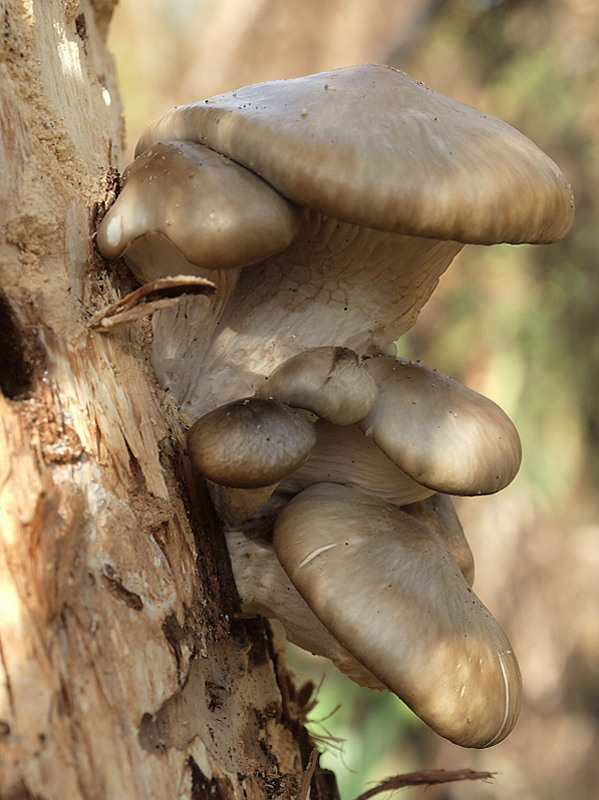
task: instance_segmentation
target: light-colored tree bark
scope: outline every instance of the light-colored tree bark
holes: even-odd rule
[[[281,668],[267,628],[260,623],[234,620],[235,592],[218,526],[199,490],[191,491],[177,411],[156,386],[147,358],[148,321],[141,320],[110,335],[97,332],[89,321],[132,287],[127,273],[108,272],[93,248],[94,221],[112,195],[122,150],[122,125],[111,59],[103,45],[115,0],[8,0],[0,3],[0,127],[0,637],[0,797],[37,799],[234,798],[296,797],[309,749],[297,696]],[[311,796],[332,797],[335,789],[321,788]]]

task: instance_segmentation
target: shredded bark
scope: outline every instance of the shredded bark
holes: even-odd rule
[[[307,766],[303,773],[302,778],[296,799],[297,800],[306,800],[310,789],[310,785],[319,759],[319,753],[317,749],[313,748],[310,754]]]
[[[375,795],[385,791],[392,791],[411,786],[429,786],[458,781],[471,780],[479,780],[488,781],[493,779],[495,773],[487,772],[480,772],[468,769],[460,770],[427,770],[419,772],[406,773],[388,778],[376,786],[359,795],[355,800],[367,800]]]

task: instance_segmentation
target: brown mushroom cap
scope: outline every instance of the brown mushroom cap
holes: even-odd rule
[[[188,433],[188,450],[192,463],[199,472],[213,482],[231,487],[251,489],[275,484],[295,469],[305,460],[316,441],[312,423],[302,414],[275,400],[264,398],[245,398],[219,407],[206,414],[196,421]]]
[[[186,139],[204,143],[257,173],[290,200],[344,220],[384,230],[467,243],[526,242],[551,242],[564,236],[572,224],[574,204],[571,189],[557,166],[525,136],[500,120],[434,92],[394,68],[366,64],[294,79],[257,84],[172,110],[148,128],[137,146],[137,154],[158,142],[170,139]]]
[[[310,349],[288,360],[275,369],[264,383],[260,385],[257,392],[258,396],[270,396],[296,408],[304,408],[331,422],[341,425],[348,425],[356,422],[368,413],[374,405],[378,391],[376,383],[355,352],[344,347],[319,347]]]
[[[359,426],[396,464],[416,481],[439,492],[458,495],[472,495],[496,492],[508,485],[517,473],[521,460],[521,446],[518,434],[511,420],[494,402],[454,380],[422,364],[391,357],[376,357],[365,362],[379,388],[379,395],[371,412],[359,422]]]
[[[97,235],[98,248],[105,257],[115,259],[126,253],[137,276],[145,280],[172,274],[174,269],[192,274],[244,266],[257,262],[287,247],[298,231],[302,217],[299,210],[256,175],[222,155],[194,142],[169,141],[159,143],[139,156],[125,172],[123,190],[100,224]],[[161,263],[149,277],[146,262],[156,248],[161,249]],[[164,239],[169,241],[177,253],[169,254]],[[151,240],[149,244],[143,241],[148,236]]]
[[[319,620],[352,655],[439,734],[464,747],[486,747],[501,741],[511,731],[519,712],[521,684],[519,668],[510,644],[496,621],[471,590],[440,536],[400,509],[350,488],[333,484],[311,486],[288,503],[280,513],[275,524],[274,539],[276,553],[287,574]]]

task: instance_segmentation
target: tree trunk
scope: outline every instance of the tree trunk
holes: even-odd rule
[[[234,620],[236,594],[219,526],[201,492],[191,491],[181,426],[175,409],[158,389],[147,360],[148,321],[143,319],[107,335],[90,323],[132,286],[126,273],[109,272],[92,247],[95,220],[113,193],[123,142],[118,94],[104,40],[115,0],[10,0],[2,1],[0,197],[0,798],[9,799],[252,798],[296,797],[311,747],[302,725],[301,701],[281,667],[267,627],[263,623]],[[311,797],[331,798],[336,792],[317,771]]]

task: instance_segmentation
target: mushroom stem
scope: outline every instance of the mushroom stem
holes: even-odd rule
[[[305,462],[282,481],[281,490],[293,495],[316,483],[331,482],[354,487],[397,506],[420,501],[432,495],[434,491],[418,483],[397,466],[374,442],[363,434],[357,425],[339,426],[320,419],[315,424],[316,444]]]

